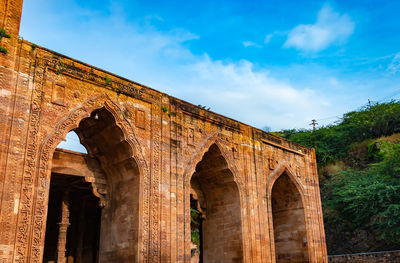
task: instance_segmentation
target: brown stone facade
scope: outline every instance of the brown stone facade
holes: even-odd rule
[[[0,55],[0,262],[196,262],[304,262],[327,262],[327,257],[315,154],[314,150],[295,144],[242,123],[203,109],[150,88],[17,38],[23,0],[0,0],[0,26],[12,37],[1,39],[0,46],[7,48],[8,53]],[[191,240],[191,203],[196,203],[202,217],[200,252],[194,252]],[[69,131],[75,131],[88,151],[87,155],[56,149]]]

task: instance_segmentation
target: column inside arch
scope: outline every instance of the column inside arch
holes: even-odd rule
[[[50,192],[44,251],[43,262],[65,262],[88,263],[98,262],[99,234],[101,214],[101,208],[99,205],[99,199],[93,195],[91,184],[86,182],[83,177],[69,174],[53,172],[51,178]]]
[[[95,191],[97,188],[89,183],[97,177],[86,178],[77,171],[70,174],[71,169],[65,169],[58,167],[58,173],[53,173],[51,180],[52,189],[56,189],[55,195],[51,190],[49,202],[49,213],[47,225],[45,252],[44,262],[54,262],[55,256],[59,257],[59,262],[107,262],[138,262],[139,218],[139,206],[140,174],[138,165],[133,156],[132,146],[126,141],[122,130],[116,123],[113,115],[103,107],[92,112],[90,116],[82,120],[74,131],[78,135],[80,142],[87,150],[87,154],[65,150],[67,155],[81,155],[80,159],[89,160],[86,164],[81,162],[75,166],[84,169],[92,170],[92,174],[101,173],[102,192]],[[98,213],[96,219],[91,219],[87,212],[90,207],[94,212],[90,215]],[[69,200],[62,201],[60,196],[65,192],[69,192]],[[74,157],[65,162],[74,167]],[[93,242],[85,238],[84,232],[89,233]],[[65,212],[60,212],[60,206],[64,208]],[[89,232],[98,233],[94,237]],[[58,247],[53,247],[57,242],[58,235]],[[80,250],[89,250],[81,254]],[[65,217],[60,221],[60,215]],[[86,224],[89,219],[92,223]],[[61,221],[63,228],[59,227]],[[68,219],[65,215],[70,215]],[[87,200],[88,195],[91,199]],[[74,182],[73,186],[70,182]]]
[[[297,188],[288,175],[284,173],[276,180],[272,189],[272,196],[271,196],[274,233],[276,263],[303,262],[309,262],[307,243],[307,235],[306,230],[304,209],[300,193]]]
[[[210,148],[204,155],[201,161],[197,164],[195,172],[191,179],[191,196],[192,200],[191,204],[197,206],[192,208],[196,209],[201,213],[200,236],[201,241],[199,250],[200,254],[198,260],[201,262],[243,262],[242,234],[241,219],[241,211],[239,191],[233,175],[228,166],[217,145],[213,144]],[[197,258],[192,258],[192,262],[196,262]]]

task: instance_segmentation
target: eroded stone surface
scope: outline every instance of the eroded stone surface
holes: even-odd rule
[[[11,35],[11,39],[3,39],[0,45],[7,48],[10,53],[0,55],[0,262],[43,262],[46,234],[46,223],[58,221],[53,218],[47,222],[48,207],[58,207],[49,198],[51,187],[61,186],[62,190],[71,191],[65,181],[76,182],[75,193],[70,192],[71,214],[70,236],[67,231],[66,261],[78,258],[102,262],[191,262],[190,193],[195,194],[204,210],[203,249],[204,262],[275,262],[279,255],[289,254],[280,250],[299,238],[289,238],[290,233],[301,233],[304,249],[289,256],[288,262],[300,261],[327,262],[324,232],[314,150],[287,141],[242,123],[200,108],[142,85],[18,39],[22,0],[2,0],[0,7],[1,25]],[[87,224],[84,218],[95,214],[100,208],[98,245],[89,247],[97,253],[79,253],[83,248],[79,229]],[[273,204],[284,187],[279,186],[282,174],[292,186],[285,196],[289,200],[301,200],[296,209],[304,213],[304,220],[288,220],[292,216],[299,217],[299,213],[287,208],[287,217],[281,220]],[[55,149],[71,129],[75,131],[88,151],[88,156]],[[90,204],[94,213],[80,213],[90,208],[78,205],[87,193],[93,194]],[[93,207],[93,200],[97,200],[98,207]],[[90,239],[95,241],[93,228]]]
[[[355,254],[339,255],[335,255],[329,256],[329,262],[334,263],[385,263],[400,262],[400,251],[388,251],[384,252],[379,252],[361,253]]]

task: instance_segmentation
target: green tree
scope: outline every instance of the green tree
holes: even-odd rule
[[[358,229],[366,230],[375,235],[377,240],[383,240],[389,245],[398,243],[400,239],[400,144],[395,144],[387,142],[382,142],[380,146],[381,161],[370,165],[368,169],[363,171],[353,170],[349,169],[338,173],[333,176],[331,182],[326,185],[324,190],[327,195],[324,206],[326,210],[325,217],[327,224],[334,223],[339,224],[340,231],[355,231]]]

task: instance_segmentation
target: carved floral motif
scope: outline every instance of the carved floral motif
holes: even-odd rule
[[[40,148],[40,162],[38,170],[38,176],[34,176],[34,171],[28,173],[36,178],[36,198],[32,198],[32,193],[27,184],[27,193],[31,194],[26,199],[26,207],[28,208],[34,204],[33,225],[31,241],[31,258],[32,262],[41,262],[43,245],[44,225],[47,207],[49,186],[49,182],[51,171],[50,166],[51,164],[50,159],[57,145],[66,135],[71,130],[78,127],[80,121],[89,116],[93,110],[104,107],[115,116],[116,124],[122,130],[126,140],[132,147],[134,154],[133,158],[137,161],[140,173],[143,177],[142,194],[142,205],[144,208],[149,207],[149,169],[138,141],[134,134],[134,129],[127,119],[126,120],[118,106],[114,103],[105,95],[101,95],[87,100],[82,106],[74,109],[69,115],[62,119],[53,131],[46,138]],[[146,244],[148,239],[149,227],[149,209],[143,209],[141,220],[141,236],[142,244]],[[23,254],[22,249],[26,247],[28,235],[24,227],[24,223],[28,225],[25,219],[21,222],[20,233],[21,241],[25,241],[25,243],[21,242],[21,255]],[[148,253],[146,245],[140,248],[141,257],[145,260]],[[33,180],[29,176],[29,181],[32,186]],[[36,170],[34,164],[32,164],[33,169]],[[20,212],[24,215],[24,210]],[[20,262],[24,262],[22,257]]]

